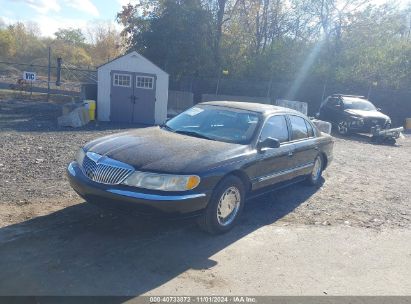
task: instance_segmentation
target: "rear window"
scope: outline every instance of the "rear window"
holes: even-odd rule
[[[315,133],[314,135],[314,131],[312,126],[306,119],[305,121],[308,132],[308,136],[310,137],[314,137]]]
[[[308,132],[306,124],[305,119],[297,116],[289,116],[292,129],[292,134],[291,139],[293,140],[297,140],[301,139],[308,138]]]

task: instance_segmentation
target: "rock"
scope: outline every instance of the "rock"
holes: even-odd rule
[[[89,112],[85,107],[78,107],[71,112],[65,115],[58,117],[58,124],[59,126],[68,127],[80,127],[85,125],[90,121]]]
[[[312,121],[320,131],[328,134],[332,134],[331,133],[332,126],[331,123],[324,121],[316,119],[313,119]]]

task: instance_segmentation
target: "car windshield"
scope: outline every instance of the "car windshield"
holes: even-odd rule
[[[260,120],[260,114],[253,112],[225,107],[206,105],[199,105],[189,109],[175,117],[166,123],[163,127],[171,131],[187,135],[197,137],[226,142],[242,144],[248,144],[251,140],[256,130]]]
[[[344,98],[344,108],[347,109],[352,109],[368,111],[375,111],[376,109],[374,105],[370,102],[366,100],[357,98]]]

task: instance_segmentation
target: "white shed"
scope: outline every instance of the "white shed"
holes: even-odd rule
[[[145,124],[161,124],[166,120],[167,116],[168,90],[169,77],[167,73],[138,53],[134,51],[115,59],[99,67],[98,68],[97,111],[97,119],[101,121],[130,122]]]

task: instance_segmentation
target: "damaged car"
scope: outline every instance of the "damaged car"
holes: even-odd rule
[[[318,115],[319,119],[332,123],[339,134],[344,136],[350,133],[373,133],[374,129],[391,129],[391,120],[389,116],[383,113],[368,100],[362,96],[351,95],[333,94],[325,99],[321,104]]]

